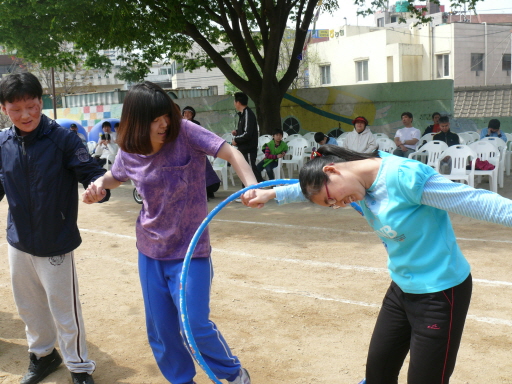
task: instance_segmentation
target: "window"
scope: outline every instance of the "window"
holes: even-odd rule
[[[390,20],[392,24],[393,23],[397,22],[397,17],[395,16],[391,16]]]
[[[507,75],[509,75],[511,70],[511,54],[503,54],[502,63],[502,69],[503,71],[507,71]]]
[[[439,78],[448,77],[450,73],[449,72],[449,55],[447,54],[443,54],[439,55],[436,55],[437,67],[437,78]]]
[[[484,54],[478,53],[472,53],[471,56],[471,71],[482,71],[484,70],[484,66],[483,62],[484,58]]]
[[[368,60],[364,60],[362,61],[357,61],[356,64],[356,76],[357,82],[368,81],[369,77],[368,76]]]
[[[384,27],[384,18],[378,18],[377,21],[377,27]]]
[[[326,65],[324,66],[320,66],[321,78],[321,83],[322,85],[331,83],[330,66],[331,65]]]

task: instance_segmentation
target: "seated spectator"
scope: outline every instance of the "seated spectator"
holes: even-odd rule
[[[70,130],[76,133],[84,145],[87,143],[86,137],[81,133],[78,132],[78,128],[77,124],[73,123],[71,124],[70,125]]]
[[[488,124],[488,127],[483,129],[482,130],[480,134],[480,139],[484,138],[485,137],[498,137],[507,142],[507,138],[506,134],[501,131],[500,128],[500,121],[497,119],[491,119]]]
[[[457,145],[460,144],[459,136],[456,134],[451,132],[450,129],[449,116],[443,116],[439,118],[439,124],[441,132],[440,132],[433,136],[433,140],[446,142],[445,143],[449,146]]]
[[[416,148],[416,145],[421,137],[419,129],[413,127],[413,117],[412,113],[408,112],[404,112],[401,116],[402,121],[404,128],[397,130],[394,140],[397,148],[393,153],[394,155],[402,157],[408,157],[410,153],[414,152]]]
[[[317,132],[314,136],[315,142],[320,146],[326,144],[338,145],[338,143],[336,139],[335,138],[326,136],[325,134],[321,132]]]
[[[206,158],[205,178],[206,184],[207,199],[208,201],[212,198],[216,198],[215,197],[214,193],[218,191],[219,187],[220,187],[221,181],[218,176],[208,158]]]
[[[429,125],[425,130],[423,134],[423,136],[429,133],[436,133],[440,132],[439,121],[439,119],[441,116],[439,112],[434,112],[432,115],[432,119],[434,123],[433,125]]]
[[[183,109],[182,114],[183,118],[190,121],[195,124],[200,125],[201,125],[195,118],[196,112],[194,108],[190,106],[187,106]]]
[[[283,141],[283,131],[280,129],[276,129],[273,134],[273,140],[263,145],[262,149],[265,154],[265,158],[257,164],[258,173],[255,175],[259,182],[263,181],[261,174],[262,171],[265,170],[268,176],[269,180],[274,180],[275,178],[273,170],[278,166],[278,159],[284,157],[288,149],[287,143]]]
[[[347,149],[357,152],[362,153],[372,153],[379,147],[371,131],[367,126],[368,122],[366,118],[361,116],[355,118],[352,122],[354,126],[354,130],[348,134],[343,142],[342,146]]]
[[[451,132],[450,129],[449,116],[443,116],[439,118],[439,124],[441,132],[433,136],[433,140],[443,141],[449,146],[456,145],[460,144],[459,136],[456,134]],[[450,156],[446,156],[440,160],[439,172],[442,174],[451,174],[452,161]]]
[[[98,161],[101,166],[105,165],[110,152],[108,145],[114,143],[116,138],[116,134],[111,131],[111,123],[108,121],[104,121],[102,124],[102,131],[104,132],[99,135],[99,139],[94,153],[94,158]]]

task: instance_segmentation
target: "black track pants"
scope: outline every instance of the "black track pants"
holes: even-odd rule
[[[367,384],[396,384],[401,367],[408,352],[410,352],[410,363],[408,373],[408,384],[448,384],[450,377],[453,372],[472,292],[472,279],[470,274],[463,283],[447,290],[428,294],[412,294],[404,293],[393,281],[385,296],[370,343],[366,372]]]

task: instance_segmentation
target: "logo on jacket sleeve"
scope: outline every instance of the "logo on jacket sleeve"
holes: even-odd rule
[[[89,154],[85,148],[83,147],[81,148],[79,148],[75,153],[75,154],[80,162],[87,162],[89,159]]]

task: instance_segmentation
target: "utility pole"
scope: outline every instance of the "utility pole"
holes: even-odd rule
[[[54,119],[55,121],[57,118],[57,104],[55,88],[55,80],[54,69],[52,66],[51,71],[52,89],[52,99],[53,103]]]

